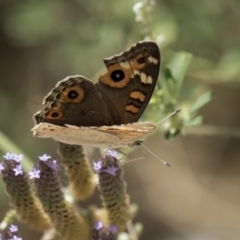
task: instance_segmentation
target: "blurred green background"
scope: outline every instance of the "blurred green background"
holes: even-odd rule
[[[172,164],[172,168],[167,168],[148,154],[144,160],[133,162],[125,166],[125,177],[128,183],[128,191],[133,201],[139,204],[139,213],[135,221],[143,222],[144,228],[142,239],[187,240],[212,240],[239,239],[240,235],[240,149],[239,145],[240,129],[240,113],[239,109],[240,93],[239,85],[240,79],[240,0],[204,0],[200,1],[184,0],[145,0],[140,1],[126,0],[117,1],[71,0],[0,0],[0,132],[6,136],[24,153],[35,161],[40,154],[47,153],[57,158],[56,145],[52,140],[33,138],[30,130],[33,126],[32,115],[42,108],[42,99],[58,81],[70,75],[80,74],[97,81],[99,72],[104,71],[103,58],[119,53],[138,41],[144,39],[147,35],[156,40],[160,45],[162,56],[162,70],[173,54],[181,50],[194,54],[181,92],[182,97],[190,96],[186,101],[194,101],[199,90],[215,92],[214,99],[201,110],[205,124],[195,129],[186,129],[184,135],[169,141],[165,140],[162,133],[157,132],[144,142],[155,154]],[[1,182],[0,218],[2,219],[7,208],[8,202]],[[25,240],[37,239],[36,234],[21,225],[20,231]],[[1,135],[0,151],[3,156],[7,149],[13,149]],[[162,114],[155,111],[154,116],[146,112],[144,120],[161,119]],[[135,150],[128,158],[132,159],[142,154]],[[87,150],[91,155],[91,149]]]

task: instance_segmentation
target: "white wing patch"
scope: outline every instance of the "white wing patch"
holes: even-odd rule
[[[120,66],[123,68],[128,69],[132,68],[131,67],[129,63],[130,62],[120,62]]]
[[[146,83],[148,84],[152,84],[153,80],[151,76],[148,76],[147,79]]]
[[[142,83],[147,84],[152,84],[153,80],[151,76],[148,76],[144,73],[137,70],[134,70],[133,75],[131,76],[133,79],[134,75],[139,75]]]
[[[156,65],[157,63],[158,65],[158,59],[153,58],[155,57],[149,56],[148,59],[148,61]]]
[[[146,84],[147,82],[147,78],[146,74],[142,72],[140,75],[141,82]]]

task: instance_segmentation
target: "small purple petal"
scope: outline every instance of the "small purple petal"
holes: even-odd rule
[[[58,164],[56,160],[51,160],[53,161],[49,161],[47,165],[54,170],[56,170],[58,166]]]
[[[41,155],[43,156],[39,156],[39,160],[44,161],[46,161],[50,158],[52,157],[46,154]]]
[[[110,225],[108,228],[108,230],[112,233],[114,233],[118,231],[118,227],[113,225]]]
[[[112,157],[117,158],[117,152],[113,150],[107,150],[107,153]]]
[[[6,153],[3,157],[7,160],[11,160],[13,156],[13,154],[11,153]]]
[[[104,172],[106,172],[114,176],[116,176],[116,171],[119,169],[116,167],[112,166],[108,166],[107,169],[104,170]]]
[[[3,163],[0,163],[0,172],[1,174],[3,169],[4,171],[4,168]]]
[[[11,154],[13,155],[12,158],[14,160],[17,162],[20,162],[23,158],[24,155],[22,154],[16,155],[18,154]]]
[[[93,162],[93,168],[96,173],[100,173],[100,172],[102,168],[102,161],[97,161],[99,162]]]
[[[15,172],[15,176],[20,175],[18,174],[23,174],[22,166],[21,165],[17,165],[14,169],[13,167],[13,171]]]
[[[34,171],[29,172],[29,178],[31,179],[36,178],[40,178],[40,173],[41,171],[36,169],[35,167],[33,170]]]
[[[16,237],[18,236],[14,235],[13,238],[9,239],[12,240],[24,240],[20,237]]]
[[[18,227],[15,225],[11,224],[9,228],[9,229],[11,232],[15,232],[18,231]]]
[[[94,224],[94,228],[97,230],[99,230],[103,227],[103,223],[100,221],[96,221]]]

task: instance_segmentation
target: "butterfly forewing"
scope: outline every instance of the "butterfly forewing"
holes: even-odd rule
[[[139,119],[149,102],[156,84],[158,77],[160,65],[160,52],[156,43],[149,41],[140,42],[121,54],[115,56],[104,60],[106,66],[108,70],[106,73],[100,76],[99,81],[96,85],[98,89],[99,89],[113,119],[114,124],[125,124],[135,122]]]

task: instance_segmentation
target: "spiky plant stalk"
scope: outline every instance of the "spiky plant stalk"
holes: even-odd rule
[[[116,239],[116,235],[114,233],[111,228],[104,227],[102,223],[100,222],[96,222],[94,228],[92,236],[92,239],[90,240],[114,240]]]
[[[13,155],[13,158],[10,157],[1,164],[2,168],[1,172],[2,174],[2,178],[6,185],[6,189],[7,193],[10,198],[10,202],[11,206],[15,209],[18,215],[22,222],[26,224],[31,228],[37,230],[45,230],[51,228],[51,222],[49,218],[46,213],[45,213],[39,200],[35,195],[30,185],[28,178],[26,174],[22,169],[20,163],[15,160]]]
[[[72,194],[76,201],[77,200],[83,200],[90,196],[93,192],[95,188],[95,184],[93,180],[93,171],[92,171],[90,163],[84,152],[84,150],[82,146],[72,145],[68,145],[63,143],[59,143],[59,147],[58,152],[61,157],[60,163],[61,161],[61,163],[64,167],[66,171],[69,181]]]
[[[124,230],[127,226],[127,222],[131,219],[129,197],[126,192],[126,184],[122,177],[123,173],[122,169],[119,165],[117,160],[115,156],[110,155],[106,155],[97,163],[100,166],[98,171],[99,177],[99,188],[101,193],[101,197],[104,207],[108,210],[109,225],[116,226],[118,229],[118,231]],[[96,168],[96,162],[95,165]]]
[[[90,231],[85,220],[74,208],[70,203],[65,200],[57,175],[57,165],[56,161],[44,160],[46,161],[39,161],[36,169],[40,170],[40,177],[34,179],[35,184],[39,198],[43,205],[44,209],[49,216],[57,232],[58,232],[62,235],[62,239],[67,240],[89,240],[90,236]]]

